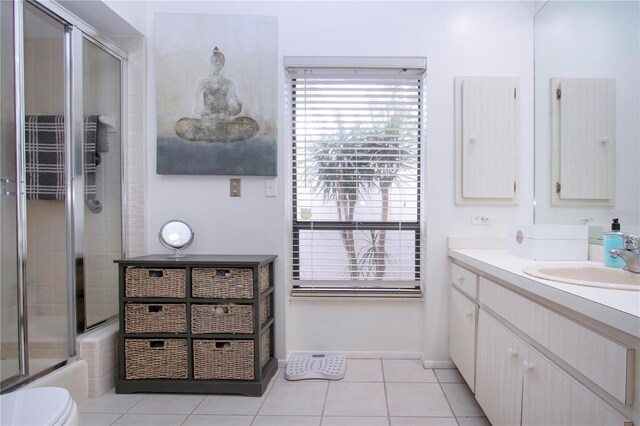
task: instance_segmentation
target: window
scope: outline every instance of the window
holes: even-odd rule
[[[420,296],[421,145],[423,134],[423,76],[426,62],[424,58],[353,58],[363,66],[350,66],[345,58],[300,58],[287,57],[284,62],[290,76],[289,96],[292,156],[292,204],[293,210],[292,239],[294,294]]]

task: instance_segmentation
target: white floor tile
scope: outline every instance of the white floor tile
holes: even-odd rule
[[[383,382],[382,364],[380,359],[347,359],[346,375],[341,381],[356,382]]]
[[[256,416],[251,426],[319,426],[321,418],[320,416]]]
[[[491,426],[491,424],[486,417],[459,417],[457,419],[460,426]]]
[[[457,426],[458,424],[454,417],[391,417],[391,426]]]
[[[264,395],[261,397],[251,397],[235,395],[209,395],[201,402],[193,412],[193,414],[204,414],[247,415],[256,415],[260,407],[264,400]]]
[[[389,422],[387,417],[349,417],[343,416],[339,417],[325,416],[322,419],[322,426],[388,426]]]
[[[158,426],[179,426],[188,417],[185,415],[162,415],[140,414],[125,414],[114,423],[114,426],[147,426],[151,425]]]
[[[385,392],[385,388],[383,383],[367,383],[331,382],[329,386],[324,412],[325,416],[387,416],[387,410]]]
[[[80,425],[85,426],[107,426],[113,424],[122,414],[112,414],[90,413],[79,413],[79,421]]]
[[[441,386],[452,409],[456,417],[485,417],[484,413],[478,404],[473,394],[466,383],[461,384],[443,383]]]
[[[268,393],[262,406],[259,411],[259,415],[278,415],[321,416],[328,384],[324,381],[322,382],[276,382]]]
[[[134,406],[128,413],[133,414],[191,414],[198,405],[205,399],[205,395],[186,395],[164,394],[149,395]]]
[[[144,398],[147,395],[141,394],[120,394],[108,393],[96,398],[87,399],[79,405],[79,411],[85,413],[108,413],[121,414],[125,413]]]
[[[228,426],[250,426],[254,416],[235,416],[233,415],[229,416],[207,415],[190,415],[181,426],[209,426],[213,425]]]
[[[437,378],[440,383],[465,383],[464,379],[458,370],[454,368],[452,369],[434,369],[434,372]]]
[[[437,382],[437,379],[433,371],[434,370],[424,368],[419,360],[391,359],[381,361],[383,364],[384,378],[386,382]]]
[[[439,384],[435,383],[387,383],[386,386],[389,409],[390,416],[440,417],[453,417],[453,415],[442,390]]]

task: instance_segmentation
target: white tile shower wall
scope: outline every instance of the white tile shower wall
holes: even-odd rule
[[[65,203],[56,201],[28,200],[27,205],[27,270],[26,274],[28,307],[30,312],[39,315],[53,316],[66,315],[66,262]]]
[[[78,337],[78,351],[79,357],[87,362],[88,368],[88,385],[89,397],[96,397],[101,395],[114,386],[116,373],[116,341],[118,329],[118,322],[111,322],[85,334]]]
[[[30,313],[42,316],[66,316],[66,264],[65,207],[64,202],[56,201],[28,200],[27,205],[27,299]],[[46,114],[62,114],[64,110],[64,98],[62,90],[64,86],[63,49],[63,39],[59,38],[27,38],[24,45],[25,65],[25,107],[27,115]]]
[[[126,196],[126,205],[124,210],[125,228],[125,251],[127,257],[142,255],[147,253],[147,193],[146,102],[147,42],[143,37],[117,37],[116,41],[128,54],[123,82],[124,88],[124,99],[126,123],[124,127],[125,135],[124,176]]]

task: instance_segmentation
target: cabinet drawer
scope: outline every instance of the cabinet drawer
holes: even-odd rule
[[[125,378],[129,380],[134,379],[187,379],[187,339],[125,339]]]
[[[184,298],[186,295],[186,276],[185,269],[163,268],[148,268],[128,267],[125,272],[125,297],[161,297]]]
[[[219,333],[220,334],[228,333],[237,334],[252,334],[254,330],[253,309],[253,305],[216,305],[194,304],[191,307],[191,329],[193,334]]]
[[[451,271],[451,282],[457,287],[473,299],[477,299],[477,275],[472,272],[465,269],[457,265],[452,263],[450,271]]]
[[[248,299],[253,298],[253,269],[249,268],[193,268],[192,273],[192,293],[194,298],[223,298]]]
[[[193,351],[194,379],[205,380],[254,380],[254,340],[193,340]]]
[[[476,340],[476,328],[478,307],[475,303],[453,286],[451,289],[450,308],[450,356],[472,391],[475,389],[475,362]]]
[[[129,303],[125,305],[125,333],[186,333],[186,304],[153,304]]]
[[[633,386],[634,350],[618,342],[608,338],[574,321],[484,278],[480,278],[480,299],[482,303],[512,324],[552,353],[567,363],[621,402],[630,405],[633,401]]]

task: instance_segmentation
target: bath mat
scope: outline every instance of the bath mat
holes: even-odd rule
[[[339,380],[345,376],[346,372],[346,356],[339,354],[305,354],[292,356],[287,365],[285,372],[285,379],[293,381],[297,380],[312,379]]]

